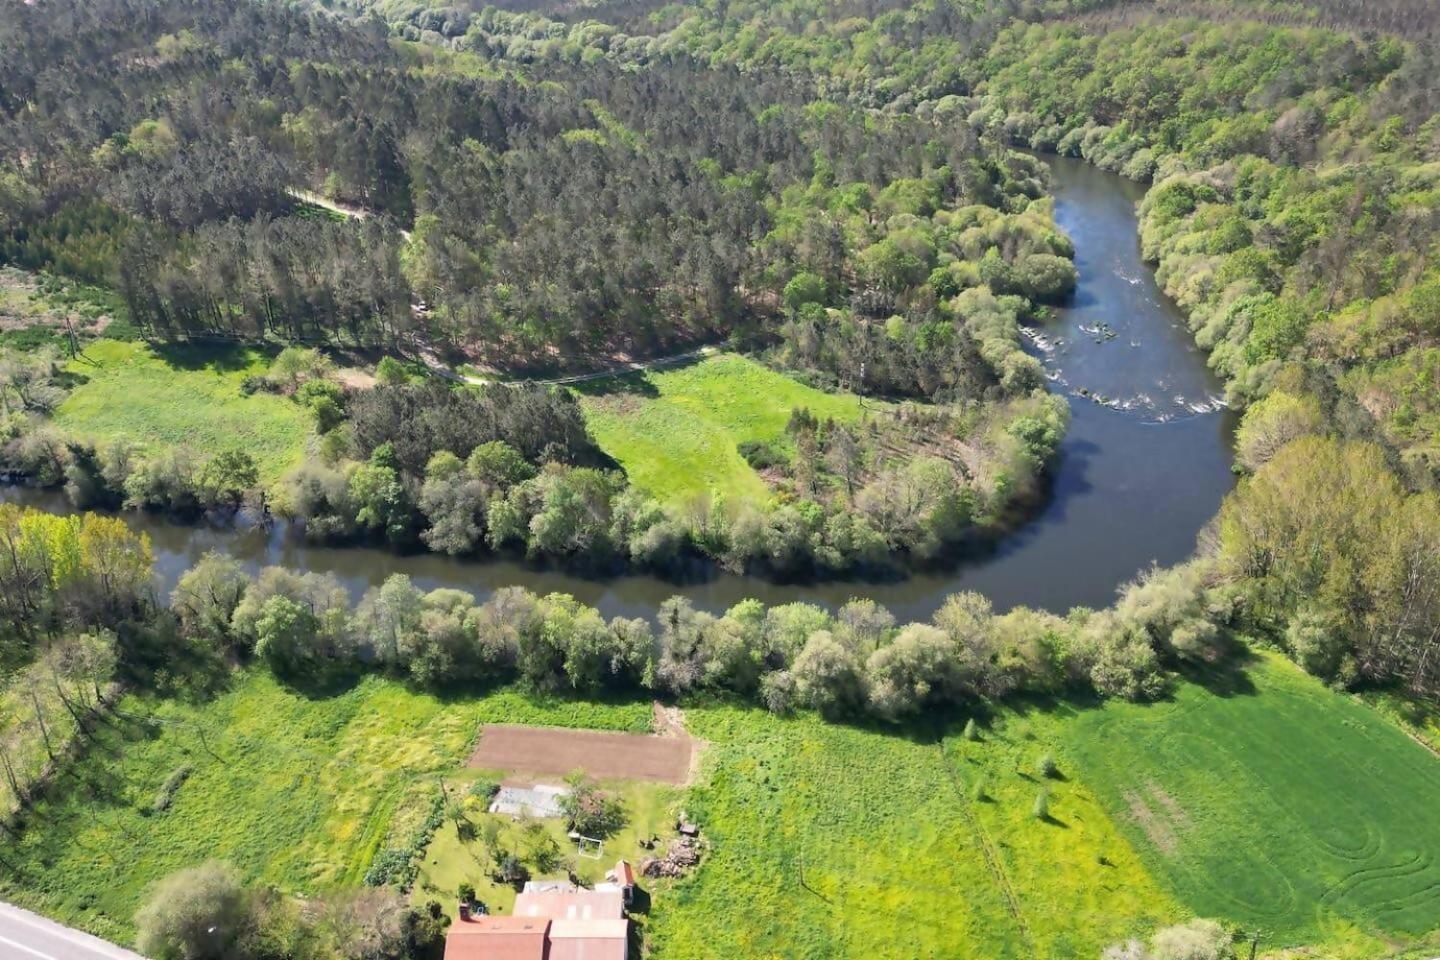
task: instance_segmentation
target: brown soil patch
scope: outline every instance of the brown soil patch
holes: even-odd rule
[[[374,375],[366,371],[353,367],[341,367],[335,371],[335,377],[346,388],[352,390],[367,390],[373,388],[378,381]]]
[[[1183,828],[1189,826],[1190,819],[1188,814],[1175,798],[1153,781],[1149,781],[1146,786],[1151,796],[1167,812],[1170,821],[1174,826]]]
[[[1124,796],[1132,818],[1137,822],[1150,840],[1160,852],[1168,856],[1174,854],[1178,848],[1178,837],[1171,824],[1149,807],[1137,792],[1125,791]]]
[[[655,736],[507,725],[487,725],[482,730],[479,743],[468,762],[469,767],[529,774],[563,776],[580,769],[595,779],[644,780],[683,785],[690,777],[694,742],[687,736]]]

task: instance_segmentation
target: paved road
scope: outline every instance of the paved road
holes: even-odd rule
[[[145,960],[140,955],[111,944],[85,933],[71,929],[27,911],[5,903],[0,903],[0,956],[10,960]]]

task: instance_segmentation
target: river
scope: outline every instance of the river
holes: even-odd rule
[[[313,546],[284,524],[268,530],[180,524],[153,515],[126,513],[128,522],[151,536],[162,587],[166,589],[208,549],[230,553],[252,569],[271,564],[332,573],[356,593],[394,573],[406,573],[422,588],[455,587],[483,596],[504,585],[522,585],[538,593],[565,591],[611,615],[652,617],[659,602],[684,593],[700,608],[719,611],[749,596],[771,604],[805,600],[833,608],[858,595],[885,605],[902,621],[928,618],[950,593],[971,589],[986,594],[1000,611],[1022,604],[1062,613],[1073,605],[1105,606],[1114,598],[1116,588],[1152,563],[1169,564],[1185,558],[1231,485],[1232,415],[1214,407],[1222,385],[1210,374],[1176,307],[1163,295],[1140,257],[1135,208],[1144,188],[1077,160],[1047,157],[1053,171],[1057,221],[1076,245],[1079,285],[1072,302],[1031,334],[1031,349],[1044,361],[1054,389],[1069,397],[1073,417],[1053,475],[1049,498],[1034,517],[989,549],[949,569],[878,582],[853,579],[789,585],[715,572],[685,583],[639,575],[594,580],[506,561],[469,561],[428,554],[401,556],[374,548]],[[64,499],[53,493],[10,489],[0,496],[61,510]]]

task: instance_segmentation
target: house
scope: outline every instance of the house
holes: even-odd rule
[[[518,917],[547,918],[554,920],[619,920],[624,918],[623,892],[617,888],[588,890],[570,885],[544,882],[538,883],[532,881],[526,884],[525,889],[517,897],[513,914]]]
[[[447,933],[444,960],[628,960],[630,922],[625,915],[625,906],[633,889],[634,873],[625,861],[620,861],[607,877],[611,881],[588,890],[563,881],[530,881],[517,896],[513,917],[473,916],[465,909]]]
[[[467,912],[461,919],[451,925],[447,933],[444,955],[445,960],[547,960],[549,920],[545,918],[510,917],[481,915],[471,916]]]

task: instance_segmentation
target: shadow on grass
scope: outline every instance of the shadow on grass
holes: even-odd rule
[[[150,343],[151,350],[169,366],[185,371],[212,370],[224,373],[242,372],[251,368],[257,353],[269,353],[256,346],[227,343],[186,342],[174,343],[158,343]]]
[[[1215,696],[1226,698],[1237,696],[1253,696],[1259,693],[1249,673],[1249,668],[1259,662],[1258,656],[1247,648],[1237,647],[1222,662],[1215,664],[1184,665],[1177,671],[1183,680],[1202,687]]]
[[[653,399],[660,397],[660,391],[647,372],[635,372],[594,379],[570,384],[571,388],[582,395],[596,397],[633,397]],[[681,366],[677,365],[668,369],[677,369]]]

